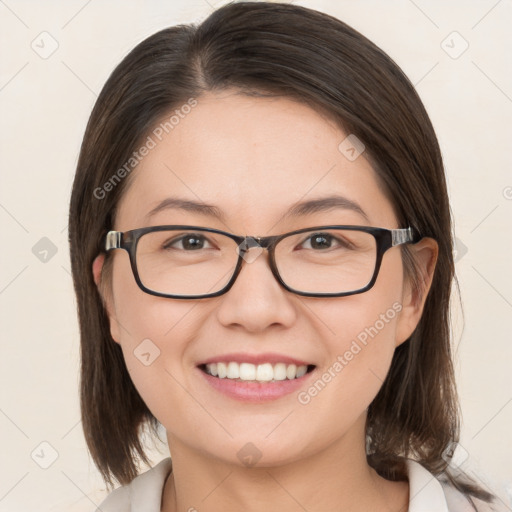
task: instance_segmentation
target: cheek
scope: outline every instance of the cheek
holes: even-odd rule
[[[116,339],[121,346],[126,366],[133,382],[142,398],[154,415],[158,418],[164,400],[172,408],[173,397],[181,396],[179,382],[183,382],[183,366],[188,340],[194,339],[198,323],[193,311],[197,301],[183,301],[166,299],[150,295],[140,290],[134,279],[128,262],[119,259],[114,266],[112,286],[114,299],[114,321],[117,334]]]
[[[133,276],[127,255],[120,254],[121,258],[115,261],[112,278],[112,285],[114,304],[115,321],[118,325],[119,337],[118,341],[124,346],[129,346],[133,348],[145,339],[152,339],[162,341],[168,338],[176,338],[175,332],[188,323],[183,321],[194,307],[196,301],[190,301],[167,299],[147,294],[139,288]]]
[[[338,303],[337,307],[329,306],[332,312],[328,321],[330,325],[330,335],[325,338],[330,340],[328,344],[328,357],[323,363],[322,372],[313,389],[306,390],[306,394],[313,396],[329,388],[324,398],[325,402],[339,403],[344,415],[350,410],[357,416],[370,404],[382,385],[390,366],[395,346],[397,320],[402,307],[399,301],[387,296],[371,302],[361,295],[360,299],[353,297],[350,302]],[[323,308],[324,314],[328,308]]]
[[[322,372],[312,388],[303,390],[302,404],[315,400],[339,404],[330,412],[338,417],[337,421],[349,423],[369,406],[381,387],[389,370],[396,345],[396,333],[398,321],[402,307],[402,268],[400,255],[398,250],[384,261],[376,283],[372,289],[365,293],[335,300],[322,302],[310,307],[319,319],[318,326],[323,325],[322,330],[329,357],[324,361]]]

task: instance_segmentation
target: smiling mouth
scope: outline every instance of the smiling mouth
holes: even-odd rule
[[[316,367],[315,365],[300,365],[281,363],[274,364],[266,363],[256,365],[249,363],[239,363],[232,361],[227,362],[222,362],[203,364],[198,366],[203,372],[213,377],[241,382],[269,383],[290,380],[296,380],[313,371]]]

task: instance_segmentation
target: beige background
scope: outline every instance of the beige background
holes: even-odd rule
[[[81,140],[91,108],[105,80],[121,58],[141,40],[160,29],[178,23],[199,21],[221,3],[210,0],[136,1],[74,0],[65,2],[1,0],[0,5],[0,41],[2,56],[0,67],[1,142],[0,222],[2,227],[3,253],[0,269],[0,305],[2,328],[0,423],[2,442],[0,485],[0,511],[92,511],[104,495],[104,488],[86,450],[81,427],[78,400],[79,341],[67,243],[67,213],[71,186]],[[512,275],[510,268],[512,249],[512,191],[511,152],[512,94],[511,37],[512,5],[511,0],[392,1],[315,0],[295,2],[333,14],[362,32],[389,53],[417,87],[436,128],[445,160],[458,241],[457,268],[465,314],[464,331],[459,309],[455,308],[458,376],[464,420],[461,457],[463,467],[497,489],[512,511],[511,427],[512,423],[512,339],[509,328],[512,315]],[[168,454],[155,452],[155,463]]]

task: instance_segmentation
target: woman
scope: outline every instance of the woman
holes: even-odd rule
[[[393,61],[366,38],[337,19],[306,8],[282,3],[232,3],[214,12],[199,27],[181,25],[161,31],[139,44],[116,68],[99,95],[84,137],[70,206],[70,238],[73,276],[78,300],[82,349],[82,416],[86,439],[95,463],[110,487],[114,478],[123,485],[100,504],[100,510],[165,511],[269,510],[434,511],[485,510],[492,496],[448,465],[460,431],[449,339],[449,298],[454,272],[450,213],[441,154],[432,125],[412,85]],[[155,431],[160,423],[165,429],[171,457],[139,476],[136,459],[148,462],[141,439],[146,424]]]

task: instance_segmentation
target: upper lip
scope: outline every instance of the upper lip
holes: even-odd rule
[[[256,365],[266,363],[275,364],[279,363],[294,364],[297,366],[308,365],[312,364],[305,361],[282,354],[274,353],[262,353],[258,354],[242,353],[228,353],[217,356],[211,357],[199,363],[198,366],[212,363],[225,362],[250,363]]]

